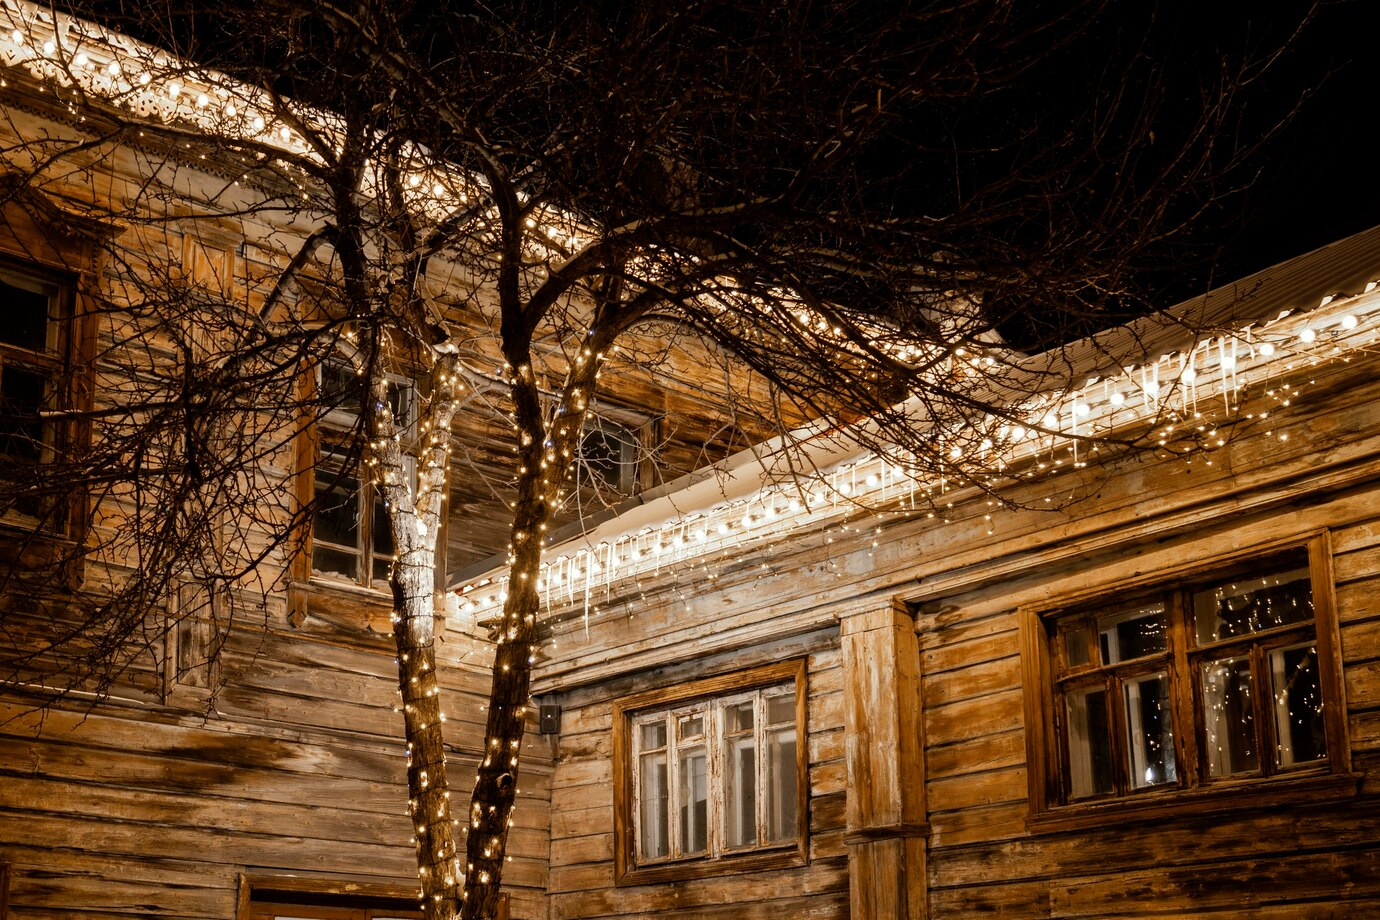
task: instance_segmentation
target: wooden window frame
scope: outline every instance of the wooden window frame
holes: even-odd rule
[[[1318,531],[1160,570],[1115,584],[1072,594],[1018,611],[1020,621],[1031,829],[1055,831],[1177,815],[1266,806],[1270,804],[1353,795],[1359,790],[1359,775],[1352,774],[1329,532]],[[1191,613],[1181,609],[1166,610],[1168,650],[1161,656],[1137,661],[1124,668],[1125,672],[1168,669],[1178,777],[1173,783],[1117,792],[1114,796],[1064,802],[1066,733],[1058,727],[1056,683],[1060,651],[1052,647],[1056,624],[1100,602],[1125,606],[1151,595],[1167,598],[1170,608],[1178,608],[1181,595],[1223,574],[1292,550],[1306,550],[1314,610],[1312,638],[1318,650],[1319,680],[1324,702],[1328,759],[1319,765],[1274,772],[1263,763],[1258,775],[1207,777],[1201,769],[1204,723],[1196,670],[1199,660],[1228,643],[1200,648],[1190,646]],[[1233,641],[1256,651],[1273,641],[1274,630]],[[1098,669],[1112,680],[1117,669],[1109,666]]]
[[[684,880],[803,865],[808,862],[809,793],[808,776],[807,660],[799,658],[631,695],[613,702],[614,804],[614,842],[615,884],[627,885]],[[716,855],[699,855],[641,865],[637,861],[635,825],[638,816],[633,767],[634,746],[633,727],[638,717],[702,703],[713,705],[719,701],[776,685],[794,684],[795,703],[797,791],[797,836],[789,842],[752,849],[736,849]]]
[[[374,548],[376,490],[364,474],[363,464],[338,470],[324,462],[327,451],[341,444],[342,440],[338,435],[357,431],[359,423],[359,414],[349,409],[333,409],[317,420],[314,425],[307,424],[297,453],[300,469],[299,500],[305,503],[316,501],[316,485],[323,475],[352,480],[358,485],[355,500],[358,520],[355,547],[326,543],[332,549],[355,554],[358,564],[358,574],[355,578],[314,568],[313,559],[317,541],[315,535],[315,512],[304,523],[305,533],[300,581],[376,593],[388,593],[388,579],[373,576],[376,554]],[[416,423],[417,387],[415,380],[390,372],[386,377],[406,394],[407,422],[403,431],[410,431]],[[318,365],[310,375],[313,392],[320,392],[323,365]],[[411,458],[407,458],[409,476],[415,481],[416,474]]]
[[[55,381],[58,389],[57,407],[78,413],[90,407],[92,384],[90,366],[95,346],[94,324],[81,295],[79,274],[66,266],[55,266],[11,255],[7,250],[0,249],[0,266],[5,272],[55,289],[54,299],[57,316],[48,318],[56,341],[41,353],[0,343],[0,376],[4,365],[12,362],[41,374],[46,381]],[[84,494],[53,502],[56,514],[37,517],[19,512],[7,512],[0,521],[5,527],[41,534],[54,540],[78,542],[85,522],[86,498]],[[78,417],[65,421],[52,422],[51,440],[45,443],[37,467],[41,467],[78,446],[89,436],[89,423]]]
[[[639,453],[642,449],[637,432],[626,424],[596,410],[587,414],[579,444],[579,457],[576,467],[581,486],[586,488],[607,489],[621,496],[630,496],[636,491],[639,484]],[[600,466],[596,466],[596,460],[586,456],[586,442],[596,434],[617,446],[618,456],[613,460],[614,468],[611,475]]]

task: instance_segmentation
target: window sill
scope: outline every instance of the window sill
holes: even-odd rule
[[[698,859],[673,863],[657,864],[629,869],[616,878],[616,885],[627,886],[724,876],[749,872],[803,866],[807,863],[801,844],[793,844],[786,848],[731,855],[715,859]]]
[[[392,633],[391,617],[393,608],[393,599],[390,591],[367,588],[357,584],[313,575],[308,581],[295,581],[288,588],[290,619],[294,626],[301,626],[307,615],[338,627],[387,635]]]
[[[1056,807],[1027,818],[1027,829],[1034,834],[1053,833],[1151,821],[1190,815],[1210,814],[1349,798],[1359,794],[1362,775],[1355,773],[1312,774],[1282,778],[1276,777],[1215,784],[1189,791],[1167,791],[1118,800]]]

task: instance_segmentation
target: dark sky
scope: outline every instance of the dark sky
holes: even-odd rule
[[[1232,208],[1237,233],[1224,233],[1225,250],[1216,277],[1225,282],[1380,223],[1380,163],[1373,140],[1377,132],[1377,88],[1375,38],[1380,22],[1380,4],[1370,0],[1346,0],[1321,6],[1299,36],[1247,94],[1246,125],[1261,129],[1285,115],[1297,101],[1300,109],[1268,144],[1259,162],[1259,177]],[[1254,42],[1267,46],[1278,38],[1307,5],[1298,3],[1221,4],[1204,0],[1174,13],[1184,46]]]

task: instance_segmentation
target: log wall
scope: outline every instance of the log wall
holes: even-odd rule
[[[853,522],[853,530],[797,535],[767,549],[643,579],[635,595],[609,601],[578,628],[559,635],[538,687],[570,705],[553,782],[553,803],[579,803],[572,825],[553,824],[551,894],[554,917],[717,917],[734,889],[761,915],[797,916],[804,909],[849,913],[840,889],[796,905],[774,889],[780,878],[766,873],[684,885],[615,887],[603,829],[611,819],[607,700],[627,687],[702,672],[706,660],[745,664],[772,655],[773,644],[901,603],[914,613],[919,661],[923,755],[898,781],[921,784],[926,826],[890,831],[892,853],[914,832],[927,832],[923,859],[900,856],[884,867],[865,833],[846,839],[842,858],[855,860],[851,916],[868,916],[869,904],[888,902],[888,917],[1106,918],[1167,917],[1308,920],[1380,916],[1380,431],[1375,424],[1380,395],[1373,364],[1366,360],[1311,368],[1293,405],[1236,431],[1224,447],[1204,456],[1131,458],[1109,468],[1088,469],[1013,490],[1009,495],[1033,509],[1050,496],[1070,501],[1061,511],[995,510],[980,500],[958,501],[945,522],[901,516]],[[1243,809],[1222,801],[1200,810],[1080,828],[1031,822],[1018,608],[1115,587],[1271,541],[1296,539],[1322,530],[1330,531],[1352,772],[1299,795],[1276,788]],[[811,658],[811,760],[843,732],[846,700],[868,700],[873,667],[839,665],[831,695],[817,695]],[[859,788],[904,761],[904,754],[879,767],[864,756],[811,766],[812,796]],[[831,854],[791,874],[795,892],[845,883]],[[899,878],[909,886],[909,905],[889,891]]]
[[[40,712],[14,693],[0,697],[0,860],[12,866],[11,919],[165,917],[232,920],[242,873],[384,883],[411,888],[416,871],[408,817],[400,720],[393,710],[397,677],[385,637],[347,641],[333,628],[309,618],[301,629],[232,634],[223,661],[226,684],[213,700],[197,688],[174,687],[167,704],[138,692],[139,679],[115,690],[116,698],[93,707],[79,697]],[[550,750],[538,740],[522,780],[509,872],[515,917],[544,919]],[[459,638],[444,645],[444,690],[453,786],[462,795],[482,744],[482,704],[488,693],[485,652]]]
[[[628,676],[561,697],[564,707],[551,795],[550,906],[552,920],[605,917],[672,917],[690,920],[766,920],[770,918],[835,918],[848,916],[847,860],[844,839],[845,790],[842,673],[837,630],[825,630],[781,642],[767,643],[748,652],[708,655],[693,665],[668,668]],[[809,798],[809,866],[662,883],[614,886],[613,823],[612,700],[644,690],[669,686],[717,673],[729,673],[769,661],[782,660],[807,655]]]

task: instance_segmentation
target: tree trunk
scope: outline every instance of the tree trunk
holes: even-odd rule
[[[425,920],[454,920],[459,904],[458,893],[461,874],[454,842],[443,734],[443,721],[435,655],[433,594],[427,585],[406,585],[407,580],[421,581],[419,569],[401,564],[394,578],[395,622],[394,628],[405,731],[409,797],[408,812],[413,825]]]
[[[495,657],[484,746],[468,817],[467,868],[462,917],[466,920],[489,920],[496,916],[507,837],[517,789],[519,757],[525,726],[539,598],[536,586],[541,554],[540,529],[549,517],[542,496],[536,462],[522,478],[514,518],[514,546],[511,573]]]

